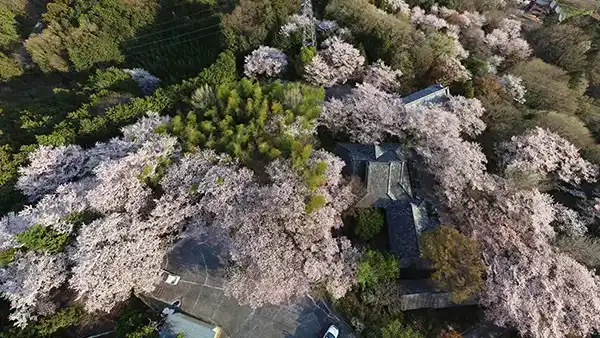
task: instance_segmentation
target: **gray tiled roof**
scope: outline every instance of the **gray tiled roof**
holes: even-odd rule
[[[419,257],[419,250],[418,239],[413,216],[412,209],[409,201],[402,201],[390,205],[385,209],[388,228],[388,233],[390,245],[390,249],[401,259],[415,259]]]
[[[414,196],[410,178],[407,160],[400,144],[365,145],[361,144],[338,144],[336,148],[338,155],[344,159],[347,165],[346,170],[362,178],[366,185],[366,193],[356,205],[358,207],[369,207],[384,208],[386,212],[386,220],[388,227],[390,248],[401,260],[412,261],[419,258],[419,250],[418,239],[422,231],[429,229],[430,225],[423,203]]]

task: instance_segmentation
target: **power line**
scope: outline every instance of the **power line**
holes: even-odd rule
[[[153,28],[167,24],[173,22],[174,22],[186,17],[180,17],[171,20],[149,25],[143,27],[144,29],[149,28]],[[207,9],[209,10],[203,10],[189,14],[187,15],[190,16],[198,14],[203,14],[211,12],[215,12],[211,9]]]
[[[201,29],[196,30],[188,32],[172,37],[166,38],[167,39],[156,40],[149,43],[144,44],[131,47],[125,49],[128,51],[134,50],[134,49],[147,46],[153,45],[158,43],[167,41],[179,38],[179,37],[196,33],[201,31],[219,26],[220,26],[220,23],[213,25],[201,28]]]
[[[163,33],[169,31],[177,29],[194,23],[198,23],[216,18],[213,16],[196,21],[190,21],[182,24],[154,32],[134,37],[127,41],[133,41],[149,37],[150,36]]]
[[[202,38],[214,35],[221,33],[221,30],[220,30],[215,31],[215,32],[196,37],[192,39],[187,40],[172,44],[166,44],[156,48],[150,49],[132,54],[128,54],[125,56],[130,57],[135,56],[147,53],[152,51],[161,49],[165,47],[170,47],[182,44],[201,39]]]
[[[182,18],[176,18],[171,20],[146,26],[143,28],[149,28],[161,26],[178,20]],[[167,7],[161,7],[161,9],[165,11],[173,9],[182,6],[186,5],[190,5],[193,3],[189,3],[183,2],[184,3],[177,4],[177,5],[166,8]],[[212,12],[214,13],[214,9],[210,8],[203,10],[189,14],[187,15],[190,16],[202,13],[202,14]],[[228,1],[231,5],[235,5],[234,0],[228,0]]]

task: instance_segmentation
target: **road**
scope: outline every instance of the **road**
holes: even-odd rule
[[[217,254],[223,249],[206,238],[186,239],[179,242],[166,259],[165,270],[181,276],[179,283],[175,286],[164,283],[160,284],[150,296],[160,301],[171,304],[177,300],[181,302],[180,309],[184,312],[205,321],[221,326],[230,338],[294,338],[321,337],[329,325],[334,324],[340,328],[340,338],[356,338],[350,327],[343,320],[341,316],[333,311],[329,303],[307,296],[288,304],[277,306],[265,306],[255,310],[245,306],[240,306],[234,298],[225,297],[223,290],[225,278],[221,257]]]

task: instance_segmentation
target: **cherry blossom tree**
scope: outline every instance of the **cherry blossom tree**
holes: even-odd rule
[[[478,135],[484,131],[486,127],[485,123],[481,119],[481,118],[485,111],[485,109],[480,101],[475,98],[468,99],[462,96],[451,96],[446,104],[450,112],[458,118],[461,126],[461,130],[468,135],[473,137]]]
[[[160,137],[153,132],[159,125],[167,122],[169,117],[159,117],[157,113],[149,112],[147,116],[135,123],[122,129],[124,138],[116,138],[104,143],[98,143],[92,148],[87,151],[76,145],[70,145],[54,147],[50,146],[41,146],[29,155],[30,164],[19,169],[19,176],[17,187],[32,201],[36,201],[45,194],[53,192],[58,186],[81,178],[90,174],[95,167],[101,162],[122,157],[145,142]]]
[[[525,59],[531,55],[532,51],[527,41],[522,38],[520,34],[521,30],[521,21],[510,19],[504,19],[501,24],[500,27],[495,29],[486,36],[486,42],[490,47],[505,57],[510,57],[518,59]]]
[[[471,79],[471,73],[461,64],[460,59],[446,55],[444,55],[438,59],[434,67],[434,71],[439,82],[447,84],[454,82],[463,82]]]
[[[487,71],[491,74],[497,74],[498,70],[498,69],[503,62],[504,62],[505,58],[499,55],[494,55],[487,59]]]
[[[219,215],[226,218],[236,207],[236,201],[246,198],[246,192],[255,189],[255,183],[253,173],[246,168],[240,167],[237,161],[232,159],[226,155],[218,154],[209,150],[204,150],[193,154],[188,154],[177,163],[168,169],[161,181],[161,187],[168,193],[162,198],[169,198],[182,201],[179,211],[173,215],[184,214],[188,217],[196,215],[204,216],[204,213]],[[154,212],[163,204],[160,199]]]
[[[402,113],[404,108],[399,97],[385,92],[368,83],[356,85],[351,93],[339,99],[333,98],[325,103],[318,123],[325,126],[333,132],[347,134],[353,141],[361,143],[377,143],[382,142],[387,134],[397,135],[401,130]]]
[[[368,66],[365,71],[363,78],[363,82],[369,83],[378,88],[386,91],[393,92],[397,90],[400,86],[399,79],[402,75],[402,72],[399,70],[395,70],[385,64],[382,60],[379,60],[374,63]]]
[[[357,70],[364,64],[365,60],[360,51],[338,37],[334,36],[325,40],[322,44],[323,49],[305,66],[304,73],[305,79],[309,82],[316,85],[322,85],[326,87],[330,87],[336,84],[343,84],[356,75]]]
[[[62,286],[68,275],[66,254],[51,255],[46,253],[42,254],[33,252],[18,253],[15,261],[9,264],[7,268],[0,269],[0,293],[10,302],[12,311],[9,317],[18,327],[25,327],[29,321],[34,320],[40,315],[51,315],[56,309],[56,305],[53,300],[53,291]]]
[[[247,200],[229,215],[221,225],[234,230],[232,240],[232,256],[236,263],[226,289],[226,293],[235,297],[241,302],[256,308],[265,303],[279,304],[292,298],[306,294],[314,283],[323,282],[334,297],[339,298],[352,286],[358,253],[345,238],[332,238],[331,230],[342,225],[340,215],[354,200],[349,188],[342,183],[341,174],[342,161],[325,152],[318,152],[313,160],[329,163],[325,176],[334,176],[327,180],[328,184],[317,189],[313,194],[323,196],[327,203],[313,213],[307,212],[305,201],[310,194],[302,180],[293,170],[288,161],[276,160],[266,169],[273,183],[267,186],[257,187],[250,195],[254,197]]]
[[[139,86],[143,93],[147,95],[153,93],[159,85],[160,81],[158,77],[154,76],[147,71],[143,69],[139,68],[132,69],[124,69],[124,72],[128,73],[132,78]]]
[[[341,297],[352,284],[356,252],[345,238],[332,238],[331,229],[343,225],[339,214],[349,207],[355,197],[340,174],[345,163],[327,152],[315,151],[309,161],[311,165],[321,161],[327,164],[325,184],[310,193],[304,182],[292,168],[288,160],[277,160],[266,169],[272,183],[262,186],[258,184],[249,170],[241,167],[234,159],[209,151],[202,151],[183,158],[168,170],[160,183],[170,199],[182,200],[180,196],[187,196],[172,212],[155,212],[162,203],[159,199],[153,214],[169,215],[169,222],[180,222],[185,216],[195,220],[191,222],[201,227],[191,227],[191,235],[208,227],[227,244],[230,256],[234,262],[226,289],[227,294],[236,297],[240,302],[256,307],[266,303],[278,304],[309,292],[315,282],[324,282],[334,296]],[[306,201],[312,195],[321,196],[328,202],[310,214],[306,209]],[[174,209],[165,203],[165,208]]]
[[[553,224],[555,225],[555,230],[559,233],[564,234],[568,236],[583,236],[587,232],[587,228],[585,224],[582,220],[577,212],[559,203],[555,203],[553,207],[555,211],[555,219]]]
[[[28,229],[31,225],[29,219],[22,217],[18,215],[13,212],[9,212],[8,214],[0,218],[0,252],[17,246],[17,243],[14,236]]]
[[[416,6],[411,9],[411,22],[416,25],[421,25],[435,30],[439,30],[443,28],[448,28],[448,22],[442,18],[439,17],[434,14],[426,14],[425,10],[417,6]]]
[[[82,176],[87,169],[85,165],[86,157],[84,150],[80,146],[74,145],[68,145],[59,147],[47,146],[41,146],[28,156],[30,163],[28,166],[19,168],[19,178],[17,182],[17,187],[28,197],[30,201],[34,201],[40,198],[45,194],[53,191],[60,185],[69,182]]]
[[[289,36],[293,33],[306,28],[310,27],[315,24],[314,19],[304,15],[295,14],[288,17],[286,24],[280,28],[280,33],[285,36]]]
[[[121,131],[124,137],[115,140],[129,141],[140,145],[148,141],[158,139],[162,137],[155,132],[158,127],[167,123],[171,120],[169,116],[161,116],[156,112],[148,111],[146,115],[134,123],[121,128]],[[114,139],[110,141],[115,141]]]
[[[285,53],[278,49],[266,46],[261,46],[245,57],[244,74],[249,77],[254,78],[263,75],[270,77],[274,77],[279,75],[284,72],[288,64],[287,57]]]
[[[409,14],[410,12],[410,7],[405,1],[401,0],[385,0],[384,2],[386,6],[386,10],[387,10],[392,13],[400,13]]]
[[[151,292],[160,280],[162,259],[169,249],[168,237],[164,238],[157,235],[156,231],[160,229],[160,224],[155,224],[151,221],[146,222],[132,218],[124,214],[112,214],[97,220],[82,228],[74,246],[69,254],[74,263],[72,270],[73,275],[69,282],[69,286],[77,292],[85,307],[90,312],[100,311],[109,312],[117,303],[128,299],[133,289],[137,292]]]
[[[519,136],[513,136],[510,141],[502,144],[500,148],[502,152],[502,157],[506,173],[522,172],[555,173],[560,180],[571,183],[579,183],[582,179],[587,181],[594,180],[598,173],[598,168],[580,157],[578,150],[574,145],[557,134],[535,126],[535,128]]]
[[[585,336],[592,332],[600,319],[600,285],[598,277],[566,255],[522,255],[509,257],[495,256],[488,267],[487,292],[482,304],[487,308],[486,315],[498,325],[516,327],[521,334],[536,337],[560,338],[570,335]]]
[[[137,151],[122,158],[103,162],[94,169],[94,173],[98,181],[97,185],[87,193],[87,198],[95,209],[103,213],[126,212],[135,214],[143,212],[151,201],[152,191],[144,182],[144,178],[151,178],[156,175],[162,160],[166,160],[177,154],[177,139],[167,136],[163,136],[156,141],[147,142]]]
[[[506,92],[518,103],[523,104],[526,102],[525,95],[527,91],[524,86],[523,81],[520,77],[509,74],[506,74],[502,76],[500,81]]]
[[[516,327],[522,334],[534,337],[562,337],[572,334],[585,336],[598,321],[600,301],[600,295],[597,291],[600,286],[600,280],[580,264],[553,249],[551,243],[556,234],[552,224],[561,220],[563,208],[554,203],[549,195],[533,190],[517,190],[509,182],[497,178],[495,190],[489,190],[482,195],[465,195],[462,207],[453,209],[455,219],[460,219],[464,226],[463,230],[468,232],[482,244],[485,261],[487,265],[486,291],[482,296],[481,302],[486,308],[486,316],[499,325]]]

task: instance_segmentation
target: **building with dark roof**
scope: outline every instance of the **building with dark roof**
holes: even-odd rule
[[[419,198],[413,190],[409,169],[409,163],[400,144],[365,145],[360,144],[338,144],[335,151],[346,163],[347,174],[355,175],[361,178],[365,184],[366,192],[355,207],[364,208],[374,207],[385,209],[389,240],[390,250],[398,256],[402,266],[408,266],[420,260],[419,239],[421,232],[431,229],[434,225],[429,220],[423,199]]]
[[[407,107],[414,106],[425,103],[438,103],[446,101],[450,95],[449,88],[444,86],[440,84],[436,84],[419,91],[411,94],[402,98],[402,101]]]

